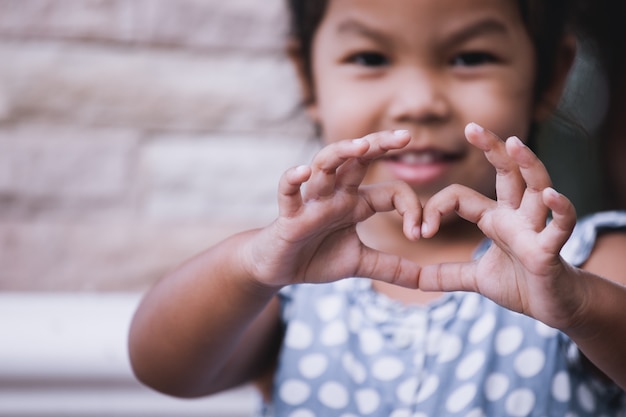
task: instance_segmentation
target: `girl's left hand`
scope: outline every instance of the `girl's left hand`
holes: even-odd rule
[[[434,236],[439,228],[441,217],[454,211],[467,220],[474,222],[493,243],[485,254],[475,262],[424,266],[420,275],[419,287],[424,290],[443,291],[457,290],[478,292],[507,308],[535,318],[553,327],[563,329],[574,325],[585,299],[584,280],[572,279],[579,272],[560,257],[559,252],[571,234],[576,221],[575,209],[568,199],[551,188],[550,178],[545,167],[533,152],[514,136],[505,142],[492,133],[475,124],[469,124],[465,130],[468,141],[484,151],[487,158],[496,169],[496,201],[492,200],[467,187],[455,185],[445,188],[431,198],[424,207],[422,235],[426,237]],[[551,211],[552,219],[547,222]]]

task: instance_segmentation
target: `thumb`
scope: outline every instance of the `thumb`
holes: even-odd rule
[[[375,250],[364,246],[358,269],[355,276],[367,277],[373,279],[397,285],[408,288],[416,289],[420,280],[421,267],[416,263],[407,259]]]
[[[477,288],[475,281],[476,261],[473,262],[433,264],[422,267],[420,275],[418,289],[425,291],[440,291],[444,292],[455,291],[469,291],[476,292]]]

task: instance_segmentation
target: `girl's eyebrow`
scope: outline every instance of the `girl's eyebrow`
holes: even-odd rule
[[[444,44],[456,44],[464,42],[475,37],[487,35],[505,35],[509,33],[509,29],[507,25],[499,20],[494,18],[485,18],[471,24],[467,25],[456,31],[452,31],[451,34],[444,36]],[[353,34],[366,37],[380,43],[388,43],[389,39],[384,34],[369,27],[353,19],[347,19],[339,24],[337,28],[337,32],[342,35],[346,34],[349,35]]]
[[[363,24],[356,20],[352,19],[348,19],[343,21],[338,25],[337,29],[337,33],[341,35],[357,35],[366,37],[376,42],[383,44],[389,43],[389,39],[382,33],[371,28]]]
[[[509,29],[507,25],[499,20],[492,18],[486,18],[466,26],[457,31],[452,32],[452,34],[447,36],[444,43],[449,44],[455,44],[462,43],[478,36],[491,35],[505,35],[509,33]]]

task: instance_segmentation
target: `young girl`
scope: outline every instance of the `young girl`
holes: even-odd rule
[[[326,144],[309,165],[289,169],[279,181],[279,217],[266,227],[237,234],[181,265],[146,295],[134,318],[130,336],[130,355],[137,378],[156,389],[177,396],[203,396],[269,375],[273,381],[265,414],[290,417],[375,415],[380,416],[616,416],[623,412],[626,383],[626,242],[626,213],[603,213],[577,223],[570,201],[552,189],[544,166],[524,143],[557,103],[574,53],[574,40],[566,32],[567,0],[293,0],[290,4],[294,25],[290,51],[302,80],[306,108]]]

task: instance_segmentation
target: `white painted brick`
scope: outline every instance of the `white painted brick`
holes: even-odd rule
[[[51,0],[0,0],[0,34],[16,36],[67,37],[131,40],[132,31],[131,8],[132,1],[122,0],[65,0],[61,1]]]
[[[302,131],[302,121],[289,118],[298,104],[298,95],[293,69],[283,56],[227,54],[216,56],[192,55],[172,51],[122,50],[96,49],[77,46],[62,47],[46,44],[24,44],[0,43],[0,61],[12,64],[0,66],[0,101],[5,103],[1,121],[20,122],[41,121],[85,125],[131,127],[142,129],[157,129],[259,131]]]
[[[219,47],[252,48],[282,48],[287,26],[283,0],[176,0],[110,0],[104,1],[86,0],[0,0],[0,34],[26,38],[30,37],[100,41],[112,41],[127,44],[168,45],[206,49]]]
[[[90,291],[133,290],[144,290],[150,287],[168,271],[186,259],[249,224],[218,224],[207,222],[147,222],[140,219],[109,219],[109,222],[58,222],[42,221],[14,222],[0,221],[0,291],[12,290],[25,291],[48,290]]]
[[[187,0],[174,2],[170,0],[141,0],[136,3],[134,20],[137,31],[137,39],[141,42],[170,44],[206,48],[210,47],[235,48],[261,48],[282,49],[287,31],[287,22],[284,7],[286,0]]]
[[[129,180],[132,158],[137,142],[137,136],[128,132],[112,131],[77,130],[47,126],[31,126],[26,128],[4,129],[0,131],[0,195],[19,196],[24,199],[37,198],[76,199],[108,199],[123,196]]]
[[[163,138],[144,147],[140,159],[140,166],[142,189],[142,211],[151,219],[174,219],[189,218],[237,221],[253,220],[267,222],[277,215],[276,196],[278,180],[286,168],[309,161],[311,151],[302,139],[289,138],[275,139],[230,136],[214,137],[209,141],[196,141],[177,137]]]

